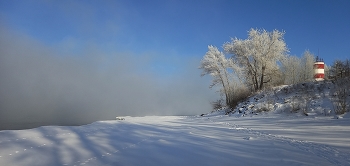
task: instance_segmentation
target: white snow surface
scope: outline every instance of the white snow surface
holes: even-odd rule
[[[350,112],[339,116],[335,113],[333,104],[336,98],[333,92],[334,86],[331,82],[319,82],[277,87],[269,91],[259,93],[243,102],[228,115],[222,110],[200,116],[157,116],[135,117],[119,117],[112,121],[101,121],[82,126],[47,126],[24,130],[6,130],[0,131],[0,166],[78,166],[82,165],[93,166],[115,165],[130,166],[165,165],[169,166],[190,165],[212,166],[237,165],[333,165],[350,165]]]
[[[285,114],[273,114],[254,116],[238,117],[218,113],[202,116],[158,116],[136,117],[122,117],[126,120],[102,121],[82,126],[48,126],[24,130],[10,130],[0,131],[0,166],[61,166],[65,165],[72,166],[84,165],[88,166],[111,165],[143,166],[148,165],[208,165],[212,166],[235,165],[350,165],[350,119],[348,114],[339,119],[329,116],[305,117],[295,116],[289,116]]]

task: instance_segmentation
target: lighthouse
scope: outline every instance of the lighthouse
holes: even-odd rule
[[[324,80],[324,63],[323,59],[322,59],[317,56],[316,58],[316,62],[314,64],[314,78],[316,81],[320,81]]]

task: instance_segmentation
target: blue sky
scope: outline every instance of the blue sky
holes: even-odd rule
[[[249,28],[263,28],[269,31],[275,29],[286,32],[285,40],[290,50],[290,54],[300,56],[307,48],[315,54],[319,54],[327,63],[331,63],[334,59],[344,59],[350,56],[350,9],[350,2],[346,0],[334,1],[314,0],[300,1],[276,0],[260,1],[208,0],[174,1],[170,0],[102,1],[47,1],[43,0],[25,1],[2,1],[0,7],[2,24],[6,24],[10,28],[28,35],[50,46],[55,46],[65,44],[71,44],[72,51],[78,52],[91,43],[95,43],[98,47],[107,52],[119,51],[132,53],[133,55],[140,56],[144,54],[158,54],[154,64],[159,66],[158,61],[168,58],[181,60],[187,57],[202,57],[207,50],[207,45],[215,45],[219,47],[225,42],[229,41],[231,37],[246,38]]]
[[[284,37],[291,55],[301,56],[304,51],[308,50],[324,59],[328,65],[336,59],[350,58],[350,0],[248,0],[241,1],[229,0],[117,0],[29,0],[0,0],[0,32],[1,36],[0,55],[0,78],[3,82],[0,88],[0,110],[12,110],[14,119],[17,112],[42,110],[46,111],[48,116],[59,117],[56,112],[64,110],[90,110],[91,116],[96,117],[95,110],[105,110],[105,116],[114,116],[117,109],[119,115],[179,114],[197,114],[210,111],[210,102],[218,98],[218,94],[208,88],[210,81],[209,77],[201,78],[198,68],[201,58],[206,54],[208,44],[220,47],[232,37],[246,39],[248,30],[252,28],[264,29],[271,31],[275,29],[286,32]],[[18,102],[22,105],[12,104]]]

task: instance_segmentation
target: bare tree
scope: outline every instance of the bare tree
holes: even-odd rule
[[[348,59],[347,59],[343,62],[344,64],[344,73],[345,77],[348,77],[346,78],[350,77],[350,60]]]
[[[230,42],[225,43],[224,46],[225,51],[233,55],[232,58],[237,61],[244,74],[246,78],[246,81],[252,88],[255,91],[263,89],[264,84],[271,82],[274,78],[274,74],[276,68],[278,68],[277,61],[279,61],[288,50],[284,41],[283,37],[284,33],[277,30],[275,30],[272,32],[268,32],[262,28],[262,30],[256,29],[251,29],[248,33],[248,39],[243,40],[241,39],[235,38]]]
[[[348,59],[344,61],[338,60],[334,61],[329,71],[331,78],[335,79],[339,79],[343,78],[350,77],[350,62]]]
[[[350,77],[346,77],[348,78],[340,78],[334,81],[334,88],[331,93],[332,95],[332,104],[333,102],[334,112],[337,114],[343,114],[346,112],[350,111],[349,109],[350,105],[348,99],[349,99],[350,87],[349,83],[350,81]]]

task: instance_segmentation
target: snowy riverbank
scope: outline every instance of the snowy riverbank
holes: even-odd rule
[[[350,127],[349,118],[335,119],[331,117],[300,117],[281,115],[242,117],[226,116],[218,114],[204,117],[153,116],[145,117],[127,117],[122,121],[104,121],[82,126],[49,126],[26,130],[14,130],[0,131],[0,165],[49,165],[53,166],[68,165],[179,165],[350,165],[350,143]]]

